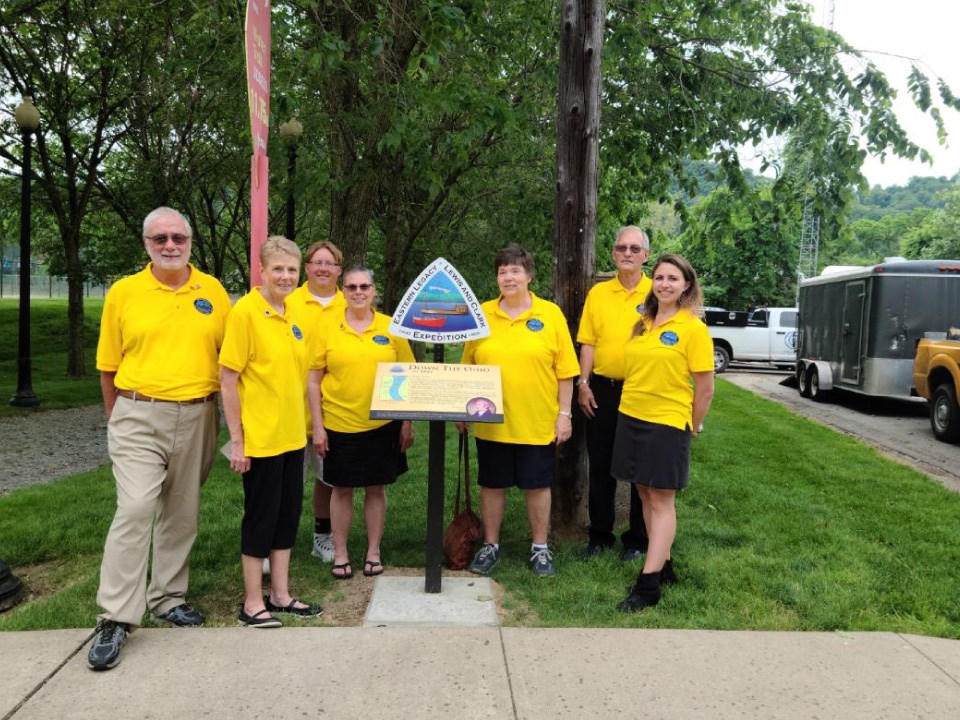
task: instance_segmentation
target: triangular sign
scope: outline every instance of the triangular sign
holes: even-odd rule
[[[479,302],[466,281],[454,267],[443,258],[437,258],[421,272],[405,294],[393,316],[390,327],[390,334],[412,340],[446,344],[463,342],[488,336],[490,331]]]

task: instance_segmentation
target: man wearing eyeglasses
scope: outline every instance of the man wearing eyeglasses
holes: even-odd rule
[[[623,350],[637,321],[642,317],[645,301],[653,283],[643,272],[643,266],[649,255],[649,239],[644,231],[634,226],[627,226],[618,231],[612,254],[617,270],[616,277],[594,286],[587,295],[577,335],[580,345],[580,376],[577,382],[577,402],[587,419],[586,431],[589,461],[589,482],[588,505],[589,520],[588,543],[583,553],[584,558],[593,557],[614,546],[615,499],[618,482],[610,475],[610,469],[617,418],[625,373]],[[647,537],[640,498],[631,488],[629,527],[621,536],[622,547],[621,560],[628,561],[639,559],[647,550]]]
[[[307,280],[287,298],[287,307],[298,319],[298,323],[306,332],[308,357],[314,357],[319,325],[339,312],[341,317],[346,304],[343,294],[336,286],[342,271],[342,251],[328,240],[313,242],[304,255]],[[306,461],[314,476],[313,493],[313,506],[315,522],[311,554],[325,563],[333,563],[334,551],[330,517],[330,503],[332,488],[323,482],[323,466],[312,441],[307,442]],[[312,429],[312,419],[308,403],[305,396],[306,435],[310,436]]]
[[[203,625],[204,615],[186,603],[190,553],[198,528],[200,485],[206,479],[216,453],[218,429],[218,356],[231,303],[220,282],[189,264],[192,233],[188,221],[177,211],[163,206],[146,215],[142,233],[150,262],[143,271],[115,282],[104,303],[97,354],[97,363],[108,424],[108,443],[117,493],[116,511],[105,544],[97,602],[103,609],[87,659],[92,670],[107,670],[117,665],[129,632],[140,625],[145,610],[151,610],[154,621],[179,626]],[[152,536],[152,561],[149,588],[146,577]]]

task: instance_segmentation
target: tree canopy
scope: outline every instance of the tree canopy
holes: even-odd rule
[[[281,229],[286,192],[296,192],[298,241],[329,237],[349,255],[381,269],[383,301],[388,308],[424,263],[441,253],[460,267],[483,294],[496,290],[488,264],[495,249],[516,240],[534,250],[543,269],[535,289],[549,295],[560,11],[542,0],[283,0],[274,3],[272,128],[295,114],[304,125],[293,188],[288,187],[286,150],[275,135],[271,145],[271,229]],[[661,231],[656,240],[710,264],[735,249],[742,257],[770,258],[776,267],[745,269],[740,282],[763,282],[773,295],[789,292],[783,284],[799,233],[799,208],[810,199],[824,220],[824,249],[844,243],[845,216],[863,179],[859,171],[865,152],[924,157],[892,114],[893,89],[881,72],[838,35],[812,23],[808,5],[777,0],[607,0],[603,43],[597,257],[606,257],[616,227],[632,223]],[[35,184],[39,228],[56,228],[56,235],[38,241],[68,275],[73,289],[88,275],[113,276],[134,270],[145,260],[138,237],[140,219],[156,204],[172,204],[187,213],[196,231],[195,261],[237,291],[247,283],[250,145],[243,71],[243,4],[237,0],[172,0],[159,4],[128,0],[10,0],[0,8],[0,81],[10,94],[34,93],[41,116]],[[738,163],[737,150],[777,135],[789,138],[785,153],[763,159],[778,172],[767,188],[756,188]],[[948,87],[914,69],[909,93],[935,124],[958,102]],[[698,181],[690,161],[713,160],[723,189],[693,210]],[[18,174],[17,131],[8,116],[0,124],[0,173]],[[713,287],[721,288],[722,266],[706,265]],[[83,302],[78,289],[71,313]]]

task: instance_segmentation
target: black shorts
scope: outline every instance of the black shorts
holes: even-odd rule
[[[351,488],[393,484],[399,475],[408,470],[406,454],[400,452],[400,437],[401,421],[395,420],[372,430],[353,433],[327,430],[329,448],[323,463],[323,481],[332,487]]]
[[[658,489],[680,490],[688,485],[690,432],[666,425],[639,420],[619,412],[610,473],[618,480]]]
[[[525,490],[531,490],[551,487],[554,475],[555,459],[555,443],[539,445],[514,444],[483,440],[476,438],[478,465],[478,486],[499,489],[515,487]]]

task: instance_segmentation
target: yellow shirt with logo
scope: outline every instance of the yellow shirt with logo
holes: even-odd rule
[[[306,443],[304,416],[305,381],[307,370],[306,340],[303,332],[293,318],[277,313],[257,288],[255,288],[237,302],[229,318],[220,358],[221,365],[240,374],[238,386],[241,406],[241,421],[244,433],[244,454],[251,457],[269,457],[304,448]]]
[[[317,344],[317,350],[311,362],[311,368],[324,370],[321,386],[323,422],[325,428],[340,432],[366,432],[386,425],[390,420],[370,420],[369,415],[374,388],[377,364],[381,362],[414,362],[414,357],[407,340],[389,334],[390,317],[375,312],[374,320],[362,333],[358,333],[346,322],[344,312],[340,312],[324,325]]]
[[[532,294],[532,307],[514,320],[499,308],[500,297],[482,304],[482,309],[491,331],[488,337],[468,342],[465,346],[461,363],[500,366],[504,406],[504,424],[476,423],[473,428],[478,439],[515,444],[546,445],[554,441],[556,422],[559,412],[558,381],[579,375],[579,366],[565,317],[558,306]]]
[[[108,292],[103,307],[96,362],[97,370],[116,373],[114,382],[118,389],[134,391],[162,400],[181,401],[204,397],[219,390],[217,358],[231,306],[230,298],[217,279],[191,266],[188,283],[175,290],[157,280],[152,273],[150,264],[142,271],[117,281]]]
[[[306,281],[286,299],[287,314],[298,324],[305,336],[308,360],[316,355],[317,341],[321,333],[321,325],[326,322],[332,317],[337,317],[347,305],[341,290],[337,289],[335,294],[329,303],[325,305],[319,302],[309,289]],[[306,428],[306,435],[310,435],[312,431],[312,419],[308,402],[305,396],[304,405]]]
[[[652,285],[651,279],[644,274],[633,290],[627,290],[617,277],[597,284],[589,292],[586,299],[577,334],[577,343],[595,346],[593,372],[606,377],[621,380],[625,378],[624,348],[631,336],[635,323],[642,318],[645,301]]]
[[[637,419],[683,429],[691,427],[694,391],[692,383],[692,373],[712,372],[714,368],[713,345],[707,326],[687,310],[681,309],[669,320],[653,329],[648,326],[645,334],[630,339],[625,348],[626,376],[621,397],[620,412]]]

